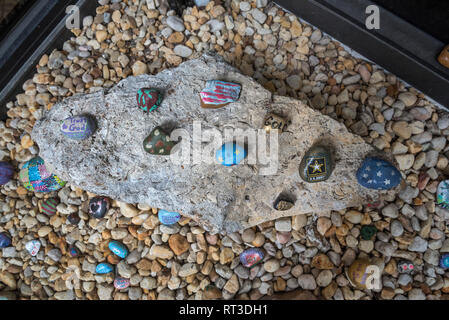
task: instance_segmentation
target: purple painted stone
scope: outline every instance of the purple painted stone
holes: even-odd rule
[[[251,248],[246,250],[240,254],[240,260],[243,266],[248,267],[248,268],[252,267],[261,261],[264,257],[264,253],[261,249],[255,248]]]
[[[119,290],[122,290],[128,288],[130,284],[130,280],[129,279],[121,278],[116,278],[114,281],[114,287]]]
[[[160,209],[158,213],[158,217],[161,223],[165,225],[171,225],[176,223],[181,219],[181,215],[180,214],[176,212],[172,212]]]
[[[0,164],[0,185],[3,185],[9,182],[12,178],[14,174],[14,167],[9,163],[5,161],[1,161]]]
[[[0,248],[5,248],[10,246],[11,244],[11,239],[9,235],[5,232],[1,232],[0,235]]]
[[[92,135],[96,128],[95,120],[89,116],[80,115],[71,117],[65,119],[61,125],[61,132],[67,137],[71,139],[78,140],[83,140],[87,138]]]

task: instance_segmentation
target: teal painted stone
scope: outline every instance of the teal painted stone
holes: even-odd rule
[[[31,256],[36,256],[38,253],[41,247],[41,244],[39,240],[32,240],[28,242],[25,245],[26,250],[30,253]]]
[[[445,181],[441,181],[437,189],[437,204],[441,206],[442,208],[449,209],[449,180],[443,180]]]
[[[97,265],[96,269],[96,273],[99,274],[105,274],[109,273],[113,271],[113,266],[111,264],[107,263],[101,263]]]
[[[158,217],[161,223],[165,225],[171,225],[176,223],[181,219],[181,215],[179,213],[175,212],[171,212],[164,210],[159,210],[158,215]]]
[[[305,181],[309,183],[314,183],[321,182],[327,180],[330,176],[332,172],[333,168],[332,157],[330,150],[326,147],[322,146],[314,146],[308,150],[304,156],[300,164],[299,171],[301,178]]]
[[[449,253],[446,253],[442,255],[440,259],[440,267],[444,269],[449,269]]]
[[[144,111],[149,111],[151,112],[157,109],[160,105],[162,101],[162,95],[157,89],[151,88],[143,88],[138,90],[137,95],[136,97],[138,106]]]
[[[111,251],[116,255],[124,259],[128,255],[128,251],[127,247],[123,244],[117,241],[111,241],[108,246]]]
[[[92,117],[84,115],[78,115],[65,119],[61,125],[61,130],[62,134],[71,139],[78,140],[83,140],[87,138],[93,134],[96,129],[96,125],[95,121]]]
[[[242,160],[246,158],[247,154],[245,148],[239,145],[234,142],[229,142],[224,144],[221,148],[216,151],[216,158],[217,162],[225,166],[233,166],[239,164]]]

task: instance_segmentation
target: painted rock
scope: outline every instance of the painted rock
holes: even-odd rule
[[[233,166],[239,164],[245,157],[246,159],[247,154],[246,149],[234,142],[229,142],[224,144],[221,148],[216,151],[216,160],[221,164],[225,166]]]
[[[143,144],[144,150],[149,153],[155,155],[170,155],[171,151],[176,144],[174,141],[171,141],[169,136],[161,127],[156,127],[144,141]]]
[[[41,207],[42,213],[43,213],[48,216],[52,216],[56,214],[57,210],[56,208],[59,203],[59,202],[58,198],[51,198],[44,200],[41,205]]]
[[[70,223],[74,225],[77,225],[80,221],[81,220],[77,212],[74,212],[69,215],[68,215],[67,219],[69,222]]]
[[[410,273],[414,271],[414,265],[411,261],[407,260],[400,260],[397,264],[397,269],[399,273]]]
[[[449,209],[449,180],[443,180],[445,181],[441,181],[437,189],[437,204],[441,206],[442,208]]]
[[[25,245],[26,250],[28,251],[31,256],[36,256],[38,253],[41,247],[41,244],[39,240],[32,240],[28,242]]]
[[[176,223],[181,219],[181,215],[179,213],[175,212],[171,212],[164,210],[159,210],[158,213],[158,217],[160,222],[165,225],[171,225]]]
[[[308,150],[304,156],[300,164],[299,171],[301,178],[305,181],[311,183],[321,182],[327,180],[330,176],[332,172],[333,168],[332,157],[331,153],[329,149],[323,146],[314,146]]]
[[[274,206],[276,210],[282,211],[286,211],[292,208],[294,205],[293,203],[285,199],[281,199],[277,201],[276,202]]]
[[[360,233],[363,240],[371,240],[374,235],[376,234],[377,230],[378,229],[374,226],[366,226],[366,225],[361,228],[361,232]]]
[[[282,132],[287,126],[287,123],[285,119],[277,115],[269,113],[267,116],[264,123],[264,128],[267,133],[268,133],[272,130],[278,130]]]
[[[50,174],[47,170],[43,159],[39,157],[36,157],[25,163],[20,172],[19,173],[19,179],[26,189],[37,192],[50,192],[58,190],[63,187],[67,183],[60,180],[56,175]]]
[[[68,252],[71,257],[75,257],[79,256],[79,251],[75,246],[71,245],[68,250]]]
[[[204,90],[200,93],[201,103],[201,108],[210,108],[215,109],[223,107],[238,100],[240,94],[241,88],[240,84],[216,80],[206,81],[206,86]]]
[[[138,107],[139,107],[146,112],[149,111],[153,111],[157,109],[160,105],[162,101],[162,95],[157,89],[151,88],[144,88],[138,90],[136,98],[137,100]]]
[[[370,157],[365,159],[356,174],[357,179],[359,184],[366,188],[373,189],[382,190],[386,190],[391,189],[395,187],[400,184],[401,180],[401,175],[399,171],[389,162],[379,158],[374,157]]]
[[[444,269],[449,269],[449,253],[445,253],[447,254],[443,254],[440,259],[440,267]]]
[[[449,45],[447,46],[446,46],[440,54],[438,58],[439,63],[447,68],[449,68]]]
[[[113,241],[109,242],[109,249],[116,255],[124,259],[128,255],[128,251],[127,247],[123,244],[117,241]]]
[[[128,279],[119,277],[114,280],[114,287],[119,290],[122,290],[128,288],[130,284],[130,280]]]
[[[264,259],[264,253],[261,249],[257,248],[251,248],[244,251],[240,254],[240,260],[243,266],[248,267],[248,268],[252,267]]]
[[[87,138],[93,134],[96,129],[96,124],[94,119],[89,116],[79,115],[77,116],[69,117],[62,122],[61,126],[61,130],[62,134],[71,139],[78,140],[83,140]]]
[[[0,161],[0,185],[3,185],[9,182],[12,178],[14,174],[14,167],[8,162],[4,161]]]
[[[366,283],[367,279],[370,274],[368,268],[369,266],[374,265],[367,260],[363,259],[356,259],[348,269],[347,271],[347,275],[348,279],[352,285],[360,289],[366,289]]]
[[[11,239],[9,235],[5,232],[1,232],[0,235],[0,248],[5,248],[10,246],[11,244]]]
[[[105,274],[109,273],[113,271],[113,266],[108,263],[101,263],[97,265],[96,269],[96,273],[99,274]]]
[[[98,219],[103,218],[106,214],[110,207],[110,202],[109,198],[105,197],[95,197],[90,200],[89,205],[89,214]]]

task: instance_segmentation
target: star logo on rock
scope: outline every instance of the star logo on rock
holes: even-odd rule
[[[381,177],[382,176],[382,172],[380,171],[378,171],[377,174],[378,177]]]
[[[311,173],[314,173],[318,171],[318,172],[322,172],[321,169],[321,168],[323,165],[324,164],[319,164],[318,161],[314,161],[316,162],[312,165],[310,166],[313,168],[313,172]]]
[[[363,178],[366,178],[364,179],[368,178],[369,175],[365,173],[364,175],[363,173]]]
[[[373,183],[373,180],[368,180],[368,183],[371,184]]]
[[[386,185],[390,185],[391,183],[392,182],[388,179],[385,179],[384,184]]]
[[[371,170],[370,166],[367,166],[366,169],[366,171],[371,171]]]

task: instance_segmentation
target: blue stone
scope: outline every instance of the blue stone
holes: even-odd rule
[[[108,246],[111,251],[116,255],[124,259],[128,255],[128,251],[127,247],[123,244],[117,241],[111,241]]]
[[[3,232],[1,233],[0,234],[0,248],[5,248],[10,246],[11,244],[11,239],[9,235],[7,233]]]
[[[441,181],[437,189],[437,204],[441,206],[442,208],[449,209],[449,180],[443,180],[445,181]]]
[[[264,253],[261,249],[257,248],[251,248],[246,250],[240,254],[240,260],[243,266],[248,267],[248,268],[252,267],[264,259]]]
[[[175,212],[171,212],[164,210],[159,210],[158,215],[158,217],[161,223],[165,225],[171,225],[176,223],[181,219],[181,215],[179,213]]]
[[[61,132],[67,137],[71,139],[78,140],[83,140],[92,135],[96,128],[95,120],[88,116],[79,115],[77,116],[70,117],[64,120],[61,125]]]
[[[399,170],[394,167],[391,163],[382,159],[374,157],[370,157],[365,159],[356,174],[357,179],[359,184],[366,188],[380,190],[388,190],[393,188],[400,184],[402,178]]]
[[[99,274],[105,274],[109,273],[113,271],[113,266],[111,264],[107,263],[101,263],[97,265],[96,269],[96,273]]]
[[[225,166],[233,166],[239,164],[247,155],[245,148],[233,142],[223,144],[221,148],[216,151],[216,160],[221,164]]]
[[[440,267],[444,269],[448,269],[449,267],[449,253],[445,253],[447,254],[443,254],[440,259]]]

